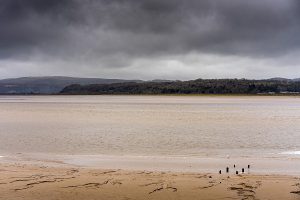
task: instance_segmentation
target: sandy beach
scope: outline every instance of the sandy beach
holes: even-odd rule
[[[15,163],[7,164],[0,164],[0,199],[11,200],[25,199],[35,200],[42,199],[47,200],[62,199],[66,200],[87,199],[104,199],[108,200],[117,199],[123,200],[136,199],[182,199],[186,200],[193,199],[279,199],[300,199],[300,177],[279,175],[266,175],[244,174],[243,175],[208,173],[188,173],[140,171],[92,169],[81,167],[65,167],[28,164],[19,164]]]

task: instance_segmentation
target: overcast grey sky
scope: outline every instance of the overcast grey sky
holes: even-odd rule
[[[294,0],[157,0],[0,0],[0,78],[27,76],[38,76],[59,75],[72,76],[138,79],[184,79],[207,78],[268,78],[278,76],[292,78],[300,77],[300,0]]]

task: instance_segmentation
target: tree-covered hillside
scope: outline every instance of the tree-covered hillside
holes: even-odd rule
[[[235,79],[196,79],[198,80],[184,81],[156,82],[146,82],[138,83],[132,82],[124,83],[104,84],[80,85],[76,84],[65,87],[61,92],[61,94],[248,94],[271,93],[296,93],[300,92],[300,82],[287,80],[257,80]]]

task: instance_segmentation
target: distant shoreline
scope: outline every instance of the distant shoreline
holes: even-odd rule
[[[25,77],[21,78],[0,80],[0,95],[11,95],[20,94],[18,95],[70,94],[93,95],[97,94],[139,95],[194,95],[276,95],[300,95],[300,79],[289,79],[277,78],[260,80],[242,79],[199,79],[183,81],[177,80],[156,80],[150,81],[134,80],[87,78],[61,77]]]
[[[243,96],[251,96],[258,97],[262,96],[286,97],[284,96],[291,97],[300,97],[300,94],[279,94],[281,93],[275,94],[62,94],[59,93],[55,94],[0,94],[0,97],[7,96],[201,96],[206,97],[213,96],[211,97],[223,96],[227,96],[231,97],[238,96],[236,97]]]

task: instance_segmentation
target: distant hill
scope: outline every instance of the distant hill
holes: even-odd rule
[[[272,78],[266,80],[277,81],[293,81],[293,79],[289,79],[280,77],[276,77]]]
[[[157,83],[162,82],[174,82],[174,80],[170,80],[160,79],[153,79],[155,80],[146,81],[149,82],[159,82]]]
[[[296,79],[291,79],[296,82],[300,82],[300,78],[294,78]]]
[[[63,76],[47,76],[43,77],[25,77],[0,80],[0,94],[55,94],[59,93],[64,94],[215,94],[240,93],[242,94],[247,93],[251,94],[256,93],[266,93],[270,92],[281,93],[289,93],[300,92],[299,86],[300,82],[300,79],[288,79],[279,77],[263,80],[230,79],[201,79],[186,81],[155,79],[151,81],[134,80],[114,79],[90,78],[64,77]]]
[[[276,77],[268,79],[265,80],[278,81],[284,81],[299,82],[300,80],[300,78],[290,79],[279,77]]]
[[[198,80],[184,81],[158,82],[143,82],[139,83],[131,82],[124,83],[102,84],[80,85],[76,84],[65,87],[61,92],[61,94],[272,94],[276,93],[287,94],[298,94],[300,91],[300,82],[287,80],[257,80],[235,79],[196,79]]]
[[[7,79],[0,80],[0,94],[52,94],[60,92],[63,88],[69,85],[76,84],[84,85],[93,84],[110,84],[114,83],[135,82],[142,82],[139,80],[134,80],[112,79],[90,78],[63,77],[65,76],[48,76],[44,77],[26,77]]]

